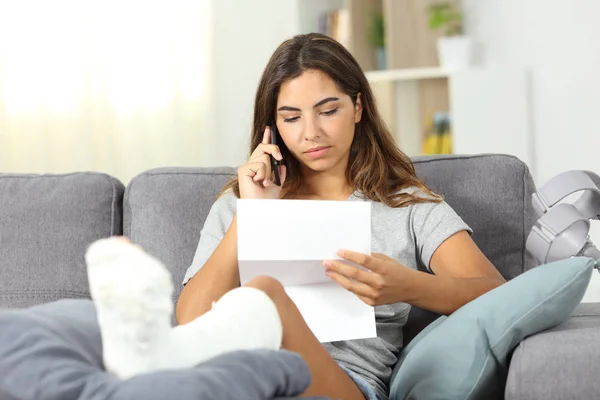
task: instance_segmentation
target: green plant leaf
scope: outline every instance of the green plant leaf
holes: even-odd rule
[[[429,26],[431,30],[443,30],[444,34],[448,36],[462,34],[462,23],[463,17],[461,12],[454,9],[454,4],[447,2],[431,4],[428,9],[429,13]]]
[[[379,12],[372,12],[369,21],[368,38],[369,42],[372,46],[376,48],[380,48],[385,46],[385,28],[384,19],[383,15]]]

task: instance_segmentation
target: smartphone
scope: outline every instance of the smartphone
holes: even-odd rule
[[[279,171],[280,162],[277,160],[271,155],[270,156],[272,170],[274,174],[274,182],[277,186],[281,186],[281,183]],[[277,133],[278,133],[276,124],[274,123],[270,126],[271,138],[271,144],[273,144],[277,145]]]

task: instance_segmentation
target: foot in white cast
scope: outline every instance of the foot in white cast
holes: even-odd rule
[[[106,370],[122,378],[163,369],[187,368],[228,351],[261,348],[278,349],[281,344],[282,332],[281,321],[274,303],[265,293],[257,289],[244,287],[229,292],[216,302],[212,309],[188,324],[171,328],[173,283],[170,274],[161,262],[124,238],[111,237],[94,242],[85,254],[91,295],[96,307],[103,343],[103,358]]]

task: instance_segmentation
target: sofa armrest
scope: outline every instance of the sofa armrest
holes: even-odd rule
[[[522,341],[513,353],[509,368],[505,396],[505,400],[562,399],[560,400],[596,398],[600,390],[600,303],[584,303],[579,306],[568,320],[554,328],[529,337]]]

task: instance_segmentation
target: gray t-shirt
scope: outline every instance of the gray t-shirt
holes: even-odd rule
[[[382,203],[373,202],[371,211],[372,253],[383,253],[410,268],[429,271],[429,262],[434,252],[442,242],[455,233],[464,230],[473,233],[470,228],[447,203],[421,203],[399,208],[392,208]],[[403,338],[402,328],[406,323],[411,305],[404,303],[375,306],[377,338],[335,342],[323,344],[332,357],[339,363],[363,377],[377,391],[379,399],[387,399],[391,374],[402,346]],[[200,269],[212,254],[230,226],[236,207],[236,196],[230,192],[220,197],[213,205],[202,229],[198,247],[192,263],[184,278],[184,284]],[[367,201],[354,194],[347,201]],[[405,190],[412,193],[416,188],[410,188]]]

